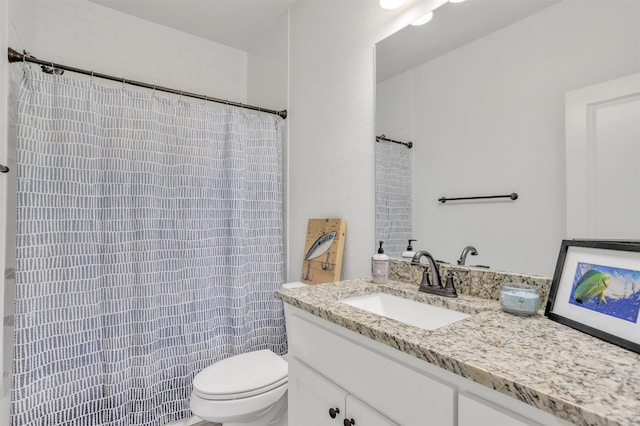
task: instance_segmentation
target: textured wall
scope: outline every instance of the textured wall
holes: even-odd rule
[[[374,196],[375,59],[374,54],[375,43],[421,16],[438,1],[408,2],[404,8],[394,11],[382,10],[375,1],[298,2],[291,10],[290,49],[290,105],[291,111],[290,134],[289,236],[289,280],[300,279],[307,222],[309,218],[341,217],[347,220],[345,252],[342,274],[343,279],[370,277],[370,260],[375,251]]]

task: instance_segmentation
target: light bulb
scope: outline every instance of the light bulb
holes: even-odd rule
[[[406,0],[380,0],[379,5],[384,9],[390,10],[395,9],[403,5],[405,1]]]
[[[427,23],[433,18],[433,12],[430,12],[428,13],[422,17],[411,23],[411,25],[417,26],[426,24]]]

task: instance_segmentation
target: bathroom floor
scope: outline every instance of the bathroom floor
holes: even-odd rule
[[[192,426],[222,426],[222,424],[221,423],[217,423],[205,421],[204,421],[193,424]]]
[[[180,421],[174,422],[172,422],[164,426],[222,426],[222,424],[205,421],[197,421],[202,419],[200,419],[193,417],[188,419],[184,419]]]

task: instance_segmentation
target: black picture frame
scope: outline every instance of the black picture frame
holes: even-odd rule
[[[552,320],[640,354],[640,241],[632,240],[563,240],[561,246],[544,315]]]

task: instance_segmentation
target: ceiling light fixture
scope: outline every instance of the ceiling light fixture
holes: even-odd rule
[[[450,3],[460,3],[465,1],[467,0],[449,0]]]
[[[398,8],[402,6],[405,2],[405,0],[380,0],[379,2],[380,6],[384,9],[390,10]]]
[[[411,23],[411,25],[417,26],[426,24],[427,23],[433,18],[433,12],[430,12],[428,13],[422,17]]]

